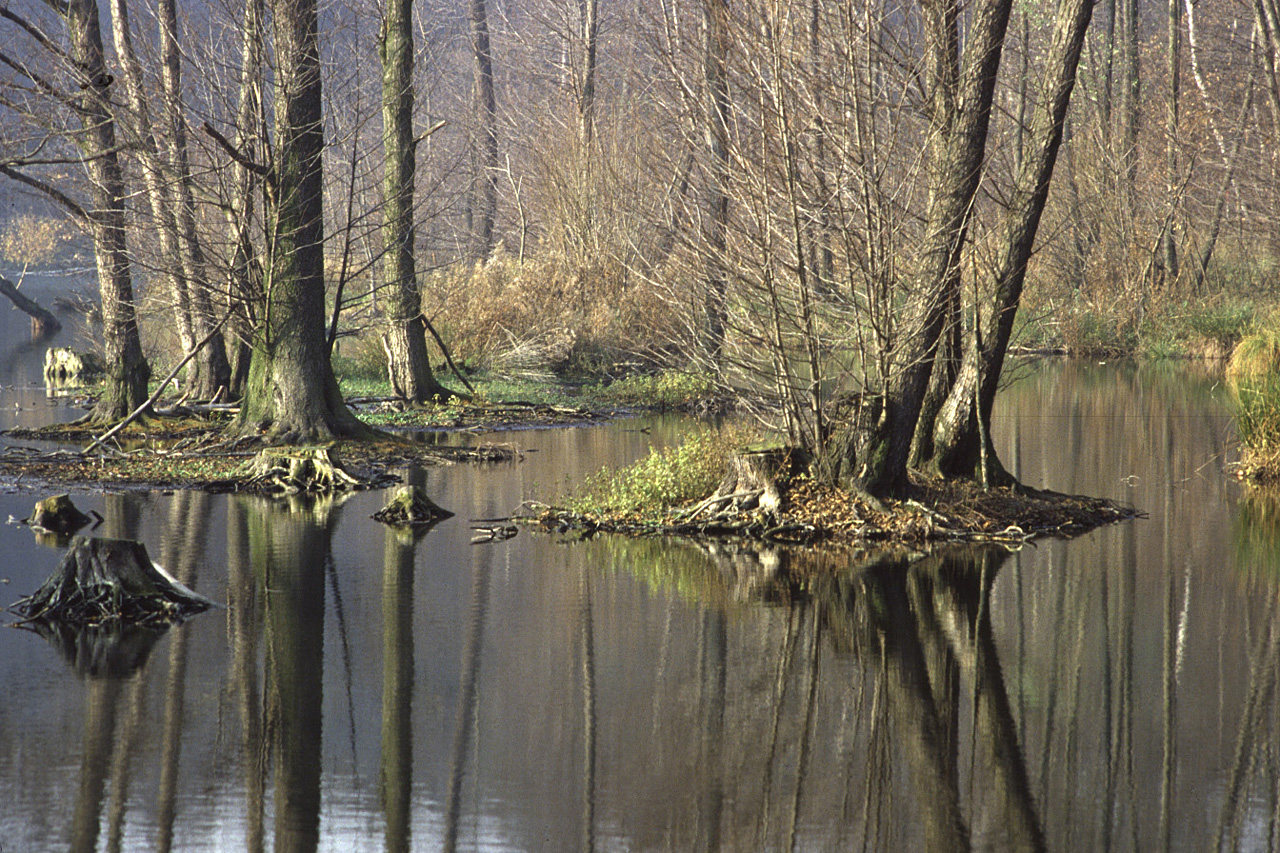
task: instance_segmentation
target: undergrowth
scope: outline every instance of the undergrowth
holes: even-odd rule
[[[589,479],[570,501],[570,508],[579,513],[660,515],[674,507],[705,497],[714,491],[723,477],[728,463],[736,449],[742,445],[744,437],[739,430],[703,428],[692,433],[679,445],[660,450],[651,449],[649,455],[622,469],[603,468]]]

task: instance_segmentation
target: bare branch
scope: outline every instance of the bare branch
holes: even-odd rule
[[[213,127],[207,120],[203,125],[203,131],[222,147],[234,161],[250,171],[268,180],[273,181],[272,172],[270,167],[257,162],[243,152],[229,140]]]
[[[22,173],[4,164],[0,164],[0,173],[14,180],[40,191],[59,203],[79,219],[86,222],[93,222],[93,217],[82,207],[64,193],[46,182]]]

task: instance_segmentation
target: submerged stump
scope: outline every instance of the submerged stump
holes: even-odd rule
[[[99,358],[93,353],[78,353],[66,347],[54,347],[46,350],[43,372],[46,384],[52,387],[77,386],[97,379],[105,373],[105,369]]]
[[[250,464],[246,484],[248,488],[271,493],[295,494],[300,492],[327,493],[357,488],[361,481],[349,473],[327,447],[310,448],[267,448],[258,453]]]
[[[76,507],[67,494],[60,494],[45,498],[37,502],[30,517],[26,520],[29,526],[57,534],[72,534],[91,522],[91,518],[83,513]]]
[[[440,507],[433,502],[419,486],[404,486],[396,490],[388,504],[372,516],[375,520],[394,526],[415,526],[431,524],[442,519],[451,517],[453,513]]]
[[[137,541],[118,539],[75,537],[57,570],[35,593],[17,602],[13,609],[30,621],[55,622],[81,626],[97,625],[113,620],[146,625],[168,625],[211,607],[214,602],[190,590],[152,562],[144,545]]]

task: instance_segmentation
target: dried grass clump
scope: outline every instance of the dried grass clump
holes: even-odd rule
[[[546,256],[522,262],[500,251],[487,262],[472,265],[460,264],[433,273],[423,281],[423,305],[458,360],[502,373],[526,375],[568,370],[595,361],[621,361],[646,352],[661,337],[664,326],[675,327],[679,319],[653,287],[628,274],[621,264],[605,259],[587,266],[575,265],[558,256]]]
[[[1280,478],[1280,314],[1273,314],[1235,347],[1227,367],[1227,376],[1231,384],[1235,405],[1235,416],[1242,443],[1242,459],[1237,472],[1244,478],[1261,481],[1275,481]]]

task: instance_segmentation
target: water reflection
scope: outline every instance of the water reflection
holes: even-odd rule
[[[527,497],[552,497],[569,477],[645,453],[652,439],[628,425],[521,433],[525,463],[430,470],[423,481],[434,500],[460,513],[415,538],[369,520],[385,496],[365,493],[319,506],[205,495],[76,495],[77,504],[105,515],[104,534],[142,540],[182,580],[228,607],[169,631],[128,679],[77,679],[40,639],[0,630],[0,797],[0,838],[8,850],[661,850],[850,849],[1251,850],[1277,847],[1280,764],[1280,586],[1275,503],[1240,495],[1219,468],[1229,446],[1210,378],[1060,363],[1010,389],[1000,423],[1001,451],[1031,483],[1130,500],[1150,518],[1018,552],[975,550],[922,554],[826,553],[599,537],[579,544],[536,535],[471,546],[470,519],[502,516]],[[0,528],[16,596],[38,583],[52,555],[17,528]],[[0,512],[25,513],[31,499],[0,495]],[[669,442],[681,427],[662,422],[652,433]]]

